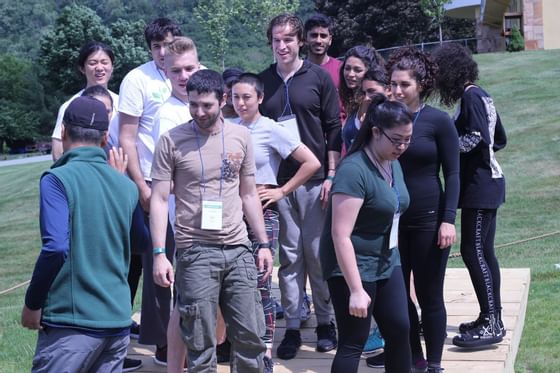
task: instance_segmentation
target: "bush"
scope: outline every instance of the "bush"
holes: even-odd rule
[[[520,31],[517,27],[513,27],[511,32],[511,36],[506,48],[508,52],[512,52],[523,51],[524,49],[524,39]]]

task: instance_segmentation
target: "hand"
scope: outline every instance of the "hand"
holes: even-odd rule
[[[440,249],[444,249],[449,247],[453,245],[456,241],[456,233],[455,226],[452,224],[443,222],[440,226],[438,234],[438,241],[437,243]]]
[[[356,317],[363,318],[367,317],[368,309],[371,303],[371,299],[365,290],[363,288],[355,292],[351,292],[349,300],[349,311],[350,315]]]
[[[21,324],[26,328],[33,330],[41,330],[43,329],[40,322],[41,321],[42,309],[36,310],[32,310],[28,308],[28,307],[24,305],[22,310],[21,317]]]
[[[143,209],[146,213],[149,213],[150,209],[151,188],[146,184],[144,182],[144,185],[140,188],[139,192],[140,198],[140,203]]]
[[[267,189],[263,188],[258,191],[260,201],[263,203],[263,209],[285,197],[282,188],[269,188]]]
[[[123,149],[121,147],[117,148],[113,147],[109,150],[109,157],[108,162],[110,166],[123,175],[126,171],[128,163],[128,155],[124,153]]]
[[[262,279],[265,280],[269,277],[272,272],[273,265],[273,261],[270,249],[266,248],[262,248],[258,250],[257,261],[257,266],[259,273],[264,272]]]
[[[371,103],[371,99],[370,97],[366,95],[363,99],[360,105],[359,109],[357,113],[357,117],[362,124],[365,120],[365,117],[368,109]]]
[[[173,284],[174,280],[174,275],[173,266],[164,254],[159,254],[154,256],[153,261],[153,276],[154,282],[158,285],[162,287],[169,287]]]
[[[332,186],[332,180],[328,179],[325,179],[322,185],[320,194],[321,206],[324,211],[327,208],[328,204],[330,191]]]

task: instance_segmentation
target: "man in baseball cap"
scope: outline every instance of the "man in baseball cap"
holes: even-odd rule
[[[64,154],[40,179],[40,227],[43,245],[27,291],[21,317],[23,327],[38,330],[38,339],[32,372],[91,371],[121,371],[128,348],[131,307],[129,287],[127,281],[130,256],[130,231],[132,216],[138,201],[138,192],[133,182],[108,164],[105,151],[101,147],[107,142],[108,117],[104,105],[92,97],[78,97],[71,102],[64,114],[62,136]]]

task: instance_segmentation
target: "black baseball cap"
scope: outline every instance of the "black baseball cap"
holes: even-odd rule
[[[223,71],[222,76],[225,85],[229,87],[234,81],[238,79],[240,75],[244,73],[245,72],[241,69],[236,67],[231,67],[233,68],[228,68]]]
[[[66,109],[64,114],[63,121],[66,126],[77,126],[90,129],[95,129],[101,131],[107,131],[109,124],[109,120],[105,105],[100,101],[92,97],[84,96],[80,96],[71,101],[71,102]]]

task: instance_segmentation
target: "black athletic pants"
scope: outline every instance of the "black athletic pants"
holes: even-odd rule
[[[336,318],[339,337],[337,351],[331,367],[331,373],[346,373],[357,372],[361,355],[369,333],[372,313],[385,340],[385,372],[390,373],[409,373],[411,369],[411,356],[409,342],[409,322],[406,307],[406,297],[402,271],[397,266],[389,279],[372,282],[363,282],[364,289],[368,294],[372,301],[366,318],[360,318],[349,315],[349,300],[350,292],[345,280],[342,276],[329,278],[328,285]]]
[[[462,258],[469,272],[480,307],[481,313],[496,313],[499,319],[501,311],[500,288],[500,273],[498,261],[495,255],[494,242],[496,227],[496,221],[497,209],[467,209],[463,208],[461,212],[461,252]]]
[[[429,363],[440,363],[446,335],[447,317],[444,300],[443,287],[446,267],[450,249],[440,249],[437,245],[438,231],[409,230],[401,228],[399,234],[399,248],[404,280],[407,292],[408,306],[408,312],[410,320],[410,336],[411,348],[413,363],[424,358],[420,337],[420,327],[418,315],[416,308],[410,297],[410,283],[411,271],[413,274],[415,291],[421,309],[422,325],[426,347],[426,358]]]

